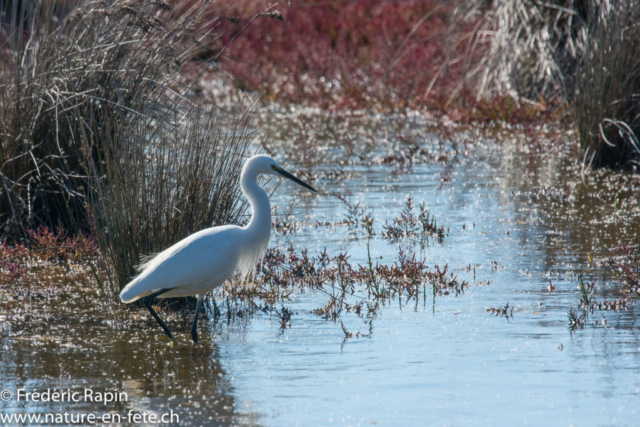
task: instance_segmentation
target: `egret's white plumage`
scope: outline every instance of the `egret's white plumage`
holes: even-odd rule
[[[242,228],[235,226],[222,226],[203,230],[190,236],[158,254],[141,266],[142,272],[122,290],[120,296],[124,303],[129,303],[160,290],[170,288],[162,297],[177,297],[195,295],[205,293],[221,284],[237,270],[244,274],[248,273],[240,266],[242,258],[239,242],[243,241],[245,237]],[[267,244],[270,239],[267,234]]]
[[[257,177],[261,174],[279,174],[315,191],[309,186],[282,169],[275,160],[267,156],[260,155],[250,158],[244,165],[241,177],[241,189],[251,204],[252,214],[250,222],[245,226],[225,225],[205,229],[193,234],[147,260],[139,266],[139,275],[122,289],[120,297],[123,302],[129,303],[148,296],[154,295],[161,298],[198,295],[200,300],[205,293],[220,286],[236,271],[245,276],[250,275],[258,262],[262,259],[269,243],[271,228],[271,215],[270,204],[267,193],[257,184]],[[152,312],[167,334],[176,342],[166,327],[153,311]]]

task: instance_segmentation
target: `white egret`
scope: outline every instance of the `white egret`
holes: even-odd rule
[[[205,229],[193,234],[154,256],[138,267],[140,274],[122,289],[120,297],[124,303],[130,303],[142,298],[145,306],[174,344],[179,344],[167,326],[160,318],[151,305],[153,298],[197,296],[197,304],[191,331],[193,341],[197,344],[197,325],[198,317],[205,294],[223,284],[236,270],[246,277],[262,259],[270,241],[271,225],[271,212],[268,194],[257,184],[257,177],[261,174],[281,175],[315,192],[311,186],[287,172],[272,158],[262,155],[257,155],[250,158],[243,167],[240,182],[242,192],[249,200],[252,211],[252,217],[246,226],[225,225]]]

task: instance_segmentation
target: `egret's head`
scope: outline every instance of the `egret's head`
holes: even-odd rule
[[[285,170],[271,157],[264,155],[256,155],[249,159],[244,169],[250,169],[256,172],[256,174],[268,174],[281,176],[291,180],[302,186],[315,192],[317,191],[306,183],[291,174]]]

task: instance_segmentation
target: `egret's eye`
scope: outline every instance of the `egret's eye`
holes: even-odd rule
[[[274,170],[278,170],[278,167],[275,165],[271,165],[271,168]]]

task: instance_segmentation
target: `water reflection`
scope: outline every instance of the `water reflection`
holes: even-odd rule
[[[14,324],[13,331],[19,334],[1,339],[2,351],[0,355],[0,375],[2,387],[15,393],[19,389],[42,392],[48,389],[78,393],[78,401],[52,402],[18,402],[14,399],[0,402],[0,413],[67,413],[119,414],[125,425],[134,424],[129,417],[138,413],[148,416],[156,413],[158,417],[173,412],[179,416],[180,425],[200,425],[206,421],[208,425],[257,424],[251,407],[242,407],[242,415],[237,411],[232,380],[220,364],[220,351],[215,337],[205,333],[202,345],[195,346],[187,344],[171,349],[149,322],[144,330],[115,330],[94,319],[105,319],[98,310],[78,310],[86,320],[69,318],[62,321],[60,312],[67,312],[68,307],[51,312],[51,323],[65,325],[60,330],[50,331],[48,335],[39,335],[27,322]],[[108,403],[96,401],[98,394],[107,392],[126,393],[126,399]],[[188,344],[186,321],[180,339]],[[91,389],[92,397],[85,401],[85,389]]]

